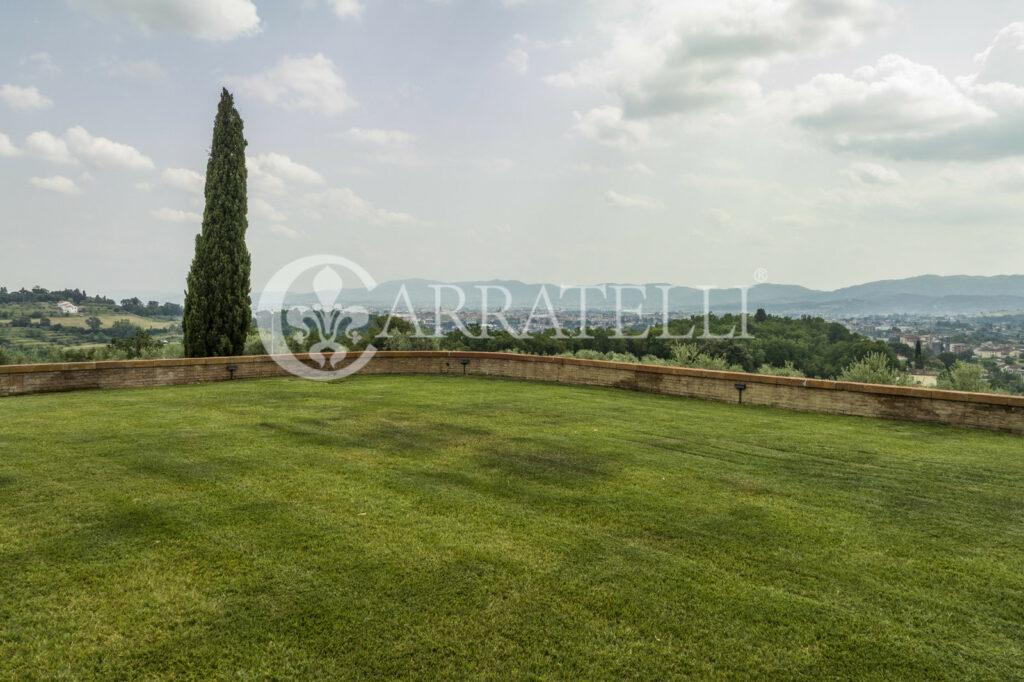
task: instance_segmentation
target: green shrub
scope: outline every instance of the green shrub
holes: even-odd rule
[[[672,364],[676,366],[700,369],[743,372],[742,365],[732,365],[724,358],[709,355],[701,352],[697,346],[692,344],[680,344],[672,347]]]
[[[983,377],[984,370],[981,365],[965,362],[959,359],[939,378],[938,387],[943,389],[974,392],[986,392],[991,389]]]
[[[268,353],[265,347],[258,331],[251,330],[247,335],[243,350],[243,355],[249,356],[252,355],[264,355]],[[181,352],[184,352],[183,347]]]
[[[796,369],[791,361],[787,361],[783,367],[776,367],[768,364],[764,364],[759,367],[756,373],[764,375],[792,377],[799,378],[803,378],[807,375]]]
[[[847,366],[839,376],[839,380],[862,383],[892,385],[910,385],[909,377],[900,376],[889,357],[882,353],[871,352],[861,359]]]

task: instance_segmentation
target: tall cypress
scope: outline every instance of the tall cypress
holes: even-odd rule
[[[185,353],[187,357],[204,357],[242,354],[251,319],[250,280],[251,258],[245,242],[247,205],[245,153],[246,142],[243,136],[243,122],[234,106],[232,95],[223,88],[215,121],[205,183],[205,207],[201,232],[196,238],[195,253],[187,280],[183,324]]]

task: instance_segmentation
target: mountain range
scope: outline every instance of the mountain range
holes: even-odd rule
[[[792,315],[850,316],[904,314],[934,315],[977,314],[1024,310],[1024,275],[978,276],[952,276],[925,275],[906,279],[876,281],[829,291],[821,291],[800,286],[765,283],[749,288],[747,310],[762,308],[773,314]],[[491,289],[488,295],[489,309],[532,309],[541,288],[545,287],[555,309],[579,310],[579,290],[569,290],[561,298],[559,285],[521,282],[513,280],[455,282],[466,294],[464,309],[471,311],[481,309],[481,286],[504,287],[512,297],[507,304],[501,291]],[[404,285],[414,309],[434,309],[436,292],[430,286],[445,283],[424,279],[385,281],[373,289],[345,289],[340,300],[346,305],[361,305],[376,309],[391,309]],[[644,312],[660,312],[663,305],[663,284],[647,284],[647,300],[630,285],[608,283],[606,297],[596,290],[587,293],[587,308],[594,311],[615,310],[616,304],[614,286],[622,286],[622,307],[632,309],[643,303]],[[669,311],[697,313],[703,310],[704,291],[690,287],[674,287],[669,291],[668,306]],[[741,295],[739,289],[715,289],[710,292],[710,309],[715,312],[736,312],[740,310]],[[311,304],[317,301],[316,293],[289,294],[287,301],[292,304]],[[446,310],[458,304],[456,292],[442,288],[442,301]],[[404,301],[398,307],[399,313],[405,309]],[[254,307],[259,296],[254,292]]]

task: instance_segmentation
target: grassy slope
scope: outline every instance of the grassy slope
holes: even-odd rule
[[[58,331],[48,327],[35,328],[15,327],[10,324],[10,320],[0,320],[0,339],[7,339],[15,349],[27,349],[31,347],[54,345],[69,347],[82,348],[107,345],[87,342],[83,343],[82,337],[66,331]],[[160,320],[142,317],[131,314],[104,313],[95,315],[103,322],[103,328],[108,330],[118,320],[127,320],[132,324],[146,330],[163,329],[181,320]],[[83,315],[64,317],[55,315],[50,317],[51,323],[69,327],[87,328],[86,321],[90,315]],[[28,334],[39,333],[42,338],[33,338]],[[154,338],[162,338],[164,335],[154,333]],[[36,317],[32,322],[39,322]]]
[[[83,328],[87,327],[86,320],[90,317],[95,316],[101,320],[105,328],[109,328],[114,322],[124,319],[144,329],[161,328],[180,321],[180,319],[155,319],[124,312],[118,313],[107,307],[101,308],[90,305],[83,306],[83,312],[65,317],[59,310],[54,303],[21,303],[17,304],[0,304],[0,310],[5,311],[11,318],[40,311],[44,312],[48,316],[52,323]],[[9,320],[0,320],[0,325],[9,324]],[[38,322],[39,316],[32,316],[33,322]]]
[[[714,404],[618,391],[460,377],[361,377],[327,385],[285,380],[0,399],[0,677],[270,676],[337,677],[403,675],[602,677],[644,676],[952,678],[1020,676],[1024,652],[1024,450],[1020,436]]]
[[[105,313],[96,315],[103,323],[104,328],[109,328],[116,322],[120,320],[127,320],[132,324],[144,329],[164,328],[181,320],[154,319],[126,313]],[[65,317],[50,317],[52,323],[83,328],[88,326],[85,320],[94,315],[84,314]]]

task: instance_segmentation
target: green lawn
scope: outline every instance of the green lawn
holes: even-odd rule
[[[366,377],[325,384],[289,379],[0,399],[0,678],[469,678],[747,678],[1006,679],[1024,676],[1024,447],[1020,436],[727,405],[610,390],[465,377]]]

